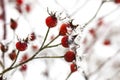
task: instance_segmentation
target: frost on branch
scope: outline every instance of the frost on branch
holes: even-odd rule
[[[120,64],[119,60],[120,56],[119,54],[120,52],[119,45],[120,41],[119,36],[120,38],[119,15],[120,10],[119,3],[120,5],[120,0],[71,0],[73,1],[53,0],[46,1],[40,0],[0,0],[0,27],[1,25],[0,32],[0,61],[0,80],[8,79],[6,80],[19,79],[24,79],[28,80],[32,79],[53,80],[73,80],[74,78],[78,80],[119,80]]]

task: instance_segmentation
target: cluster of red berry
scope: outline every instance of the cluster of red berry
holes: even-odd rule
[[[24,10],[25,8],[25,11],[29,13],[31,11],[31,7],[30,4],[24,4],[24,0],[16,0],[16,8],[21,14],[22,12],[22,5],[25,5]]]
[[[69,28],[73,29],[77,27],[77,26],[72,24],[72,21],[71,21],[67,23],[63,23],[60,27],[59,34],[61,36],[63,36],[61,40],[61,45],[66,48],[69,48],[69,41],[68,28]],[[75,59],[76,55],[75,51],[69,50],[65,53],[64,58],[67,62],[72,62],[74,63],[72,63],[70,67],[71,71],[72,72],[78,71],[77,70],[77,65],[75,64],[76,63],[72,61],[76,60]],[[52,28],[56,26],[58,21],[57,22],[57,18],[55,14],[52,14],[46,18],[46,23],[47,27]]]

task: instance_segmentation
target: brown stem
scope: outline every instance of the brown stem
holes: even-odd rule
[[[36,57],[33,59],[39,59],[42,58],[40,59],[45,58],[64,58],[64,56],[43,56],[41,57]]]
[[[71,75],[73,73],[70,72],[65,80],[69,80],[68,79]]]
[[[3,39],[5,40],[7,35],[6,26],[5,22],[6,24],[6,18],[5,5],[5,0],[0,0],[0,4],[2,9],[2,18],[4,22],[3,27]]]
[[[102,1],[95,14],[88,22],[84,24],[84,25],[81,29],[82,32],[84,28],[96,18],[96,17],[103,5],[106,1]]]
[[[103,63],[93,72],[92,72],[87,76],[89,77],[99,72],[100,72],[100,71],[107,63],[113,59],[119,54],[120,50],[120,48],[114,55],[110,57]]]

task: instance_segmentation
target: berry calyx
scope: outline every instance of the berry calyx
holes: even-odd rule
[[[22,42],[20,41],[16,43],[16,48],[20,51],[25,51],[27,48],[27,43],[26,42]]]
[[[58,33],[62,36],[65,36],[67,32],[67,28],[69,25],[65,23],[63,23],[60,28],[60,32]]]
[[[72,73],[76,71],[77,71],[77,65],[74,63],[73,62],[70,66],[71,72]]]
[[[68,36],[63,36],[62,40],[61,38],[61,43],[63,47],[68,48],[69,46],[68,40]]]
[[[55,15],[55,14],[51,15],[46,18],[46,25],[50,28],[52,28],[56,26],[57,24],[57,19]]]
[[[15,50],[13,50],[9,55],[9,57],[12,61],[16,59],[17,56]]]
[[[18,24],[17,23],[15,20],[11,19],[10,24],[11,29],[15,30],[16,29]]]
[[[69,22],[69,26],[72,30],[76,29],[79,25],[78,24],[76,25],[73,24],[73,19]]]
[[[64,56],[64,59],[68,62],[73,62],[71,61],[75,60],[75,53],[72,51],[67,51]]]

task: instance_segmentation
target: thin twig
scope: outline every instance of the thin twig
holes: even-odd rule
[[[2,68],[3,70],[4,68],[4,66],[2,62],[0,60],[0,65]]]
[[[1,72],[0,75],[2,75],[7,72],[22,65],[28,62],[29,62],[35,58],[38,53],[39,55],[39,52],[47,48],[48,45],[49,47],[49,43],[50,44],[56,39],[60,36],[59,35],[57,36],[51,41],[46,45],[44,47],[40,47],[38,51],[31,57],[27,60],[18,64],[17,64],[14,66],[8,68]],[[50,31],[47,31],[46,35],[48,35],[48,32]],[[46,39],[48,37],[44,38]],[[48,30],[49,30],[49,29],[48,28]],[[45,40],[44,40],[44,41],[45,41]]]
[[[49,45],[61,35],[57,35],[56,37],[47,44],[43,47],[47,47]]]
[[[65,80],[69,80],[68,79],[71,75],[73,73],[70,72]]]
[[[94,20],[102,7],[105,2],[106,1],[102,1],[101,3],[94,16],[86,23],[84,25],[82,28],[82,30],[90,23]]]
[[[80,8],[81,10],[84,6],[85,8],[85,6],[90,0],[89,1],[87,0],[85,1],[84,2],[80,7],[79,7],[71,14],[70,15],[71,17],[75,15],[79,10],[80,12]],[[76,5],[76,4],[75,3],[75,5]]]
[[[89,76],[91,76],[100,71],[103,67],[104,66],[112,59],[115,57],[117,56],[115,55],[118,55],[120,51],[120,49],[111,57],[110,57],[103,63],[93,72],[88,75]]]
[[[14,61],[11,65],[10,67],[12,67],[16,62],[20,52],[19,50],[17,53],[17,55]]]
[[[89,75],[88,77],[84,71],[83,70],[83,75],[85,79],[85,80],[89,80]]]
[[[43,42],[41,46],[41,49],[43,47],[48,35],[50,28],[48,28],[46,35]]]
[[[48,46],[45,48],[51,48],[56,47],[62,44],[60,42],[59,44]]]
[[[37,59],[46,58],[64,58],[64,56],[43,56],[41,57],[36,57],[33,59]]]

